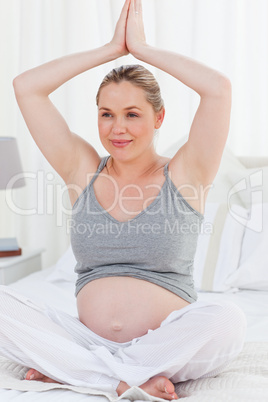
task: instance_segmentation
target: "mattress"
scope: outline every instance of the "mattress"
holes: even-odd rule
[[[228,300],[237,304],[246,314],[248,325],[245,347],[238,357],[227,366],[222,373],[214,378],[208,378],[177,384],[176,391],[180,398],[188,402],[214,402],[241,401],[268,402],[268,291],[241,290],[236,292],[224,293],[209,293],[205,292],[199,293],[199,300]],[[79,387],[70,387],[58,384],[45,384],[35,381],[29,382],[23,380],[26,368],[0,357],[0,401],[37,401],[72,401],[107,402],[115,399],[102,395],[90,395],[90,390]],[[69,282],[50,283],[46,278],[54,267],[37,272],[9,286],[36,301],[44,302],[76,316],[76,302],[74,294],[74,285]],[[138,387],[133,387],[117,399],[126,402],[131,400],[140,401],[161,401],[162,399],[149,396]]]

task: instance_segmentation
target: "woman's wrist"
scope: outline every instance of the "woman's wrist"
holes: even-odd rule
[[[106,48],[111,58],[111,60],[109,61],[128,55],[129,53],[126,48],[124,49],[123,49],[119,46],[116,45],[111,42],[113,41],[109,42],[105,45],[104,44],[104,48]]]
[[[142,43],[144,44],[140,44],[134,47],[134,49],[131,49],[130,52],[136,59],[143,61],[146,55],[148,50],[151,47],[146,43]]]
[[[108,42],[99,49],[101,49],[103,50],[105,54],[105,58],[107,58],[107,61],[104,62],[109,62],[114,60],[120,57],[120,53],[118,49],[110,42]]]

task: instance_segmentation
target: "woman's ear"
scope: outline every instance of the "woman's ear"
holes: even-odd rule
[[[156,115],[155,128],[158,129],[160,128],[163,122],[165,115],[165,108],[163,107],[160,111],[156,113]]]

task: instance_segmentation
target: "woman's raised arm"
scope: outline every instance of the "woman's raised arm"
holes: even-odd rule
[[[101,159],[93,147],[77,135],[72,133],[62,116],[49,99],[49,95],[63,84],[72,78],[92,68],[120,57],[128,53],[125,41],[125,34],[126,22],[130,0],[126,0],[116,27],[114,35],[111,42],[99,48],[92,50],[63,57],[52,61],[27,71],[15,78],[13,84],[18,104],[30,132],[41,151],[49,162],[66,182],[74,179],[74,174],[77,175],[83,171],[93,172]]]
[[[175,172],[176,168],[180,169],[182,160],[186,171],[193,176],[188,178],[192,182],[197,181],[203,184],[208,184],[212,182],[217,172],[220,162],[228,134],[231,108],[231,85],[229,79],[219,72],[200,63],[192,59],[176,53],[150,46],[146,43],[143,26],[141,0],[131,0],[127,29],[126,40],[128,49],[136,58],[154,66],[168,73],[195,91],[200,95],[200,104],[196,113],[191,127],[188,141],[178,152],[170,163],[170,167]]]

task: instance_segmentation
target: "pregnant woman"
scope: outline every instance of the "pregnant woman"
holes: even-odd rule
[[[149,394],[169,400],[176,399],[174,383],[218,374],[242,349],[246,327],[243,313],[233,304],[198,302],[193,281],[193,263],[200,226],[203,219],[206,186],[212,183],[218,169],[228,134],[231,104],[231,85],[225,75],[182,55],[150,46],[145,41],[141,0],[126,0],[111,41],[100,48],[60,58],[19,75],[13,82],[18,103],[29,130],[42,153],[67,184],[73,209],[71,232],[71,243],[77,262],[76,296],[79,319],[49,307],[39,306],[6,287],[0,287],[0,353],[30,368],[25,379],[86,386],[121,394],[133,385],[139,386]],[[161,127],[165,113],[159,87],[152,74],[140,65],[122,66],[111,71],[102,82],[97,95],[99,137],[109,156],[101,158],[91,145],[69,129],[63,118],[49,99],[49,95],[60,86],[77,75],[130,53],[137,59],[160,69],[200,94],[200,102],[191,127],[188,140],[171,159],[158,155],[154,147],[155,132]]]

